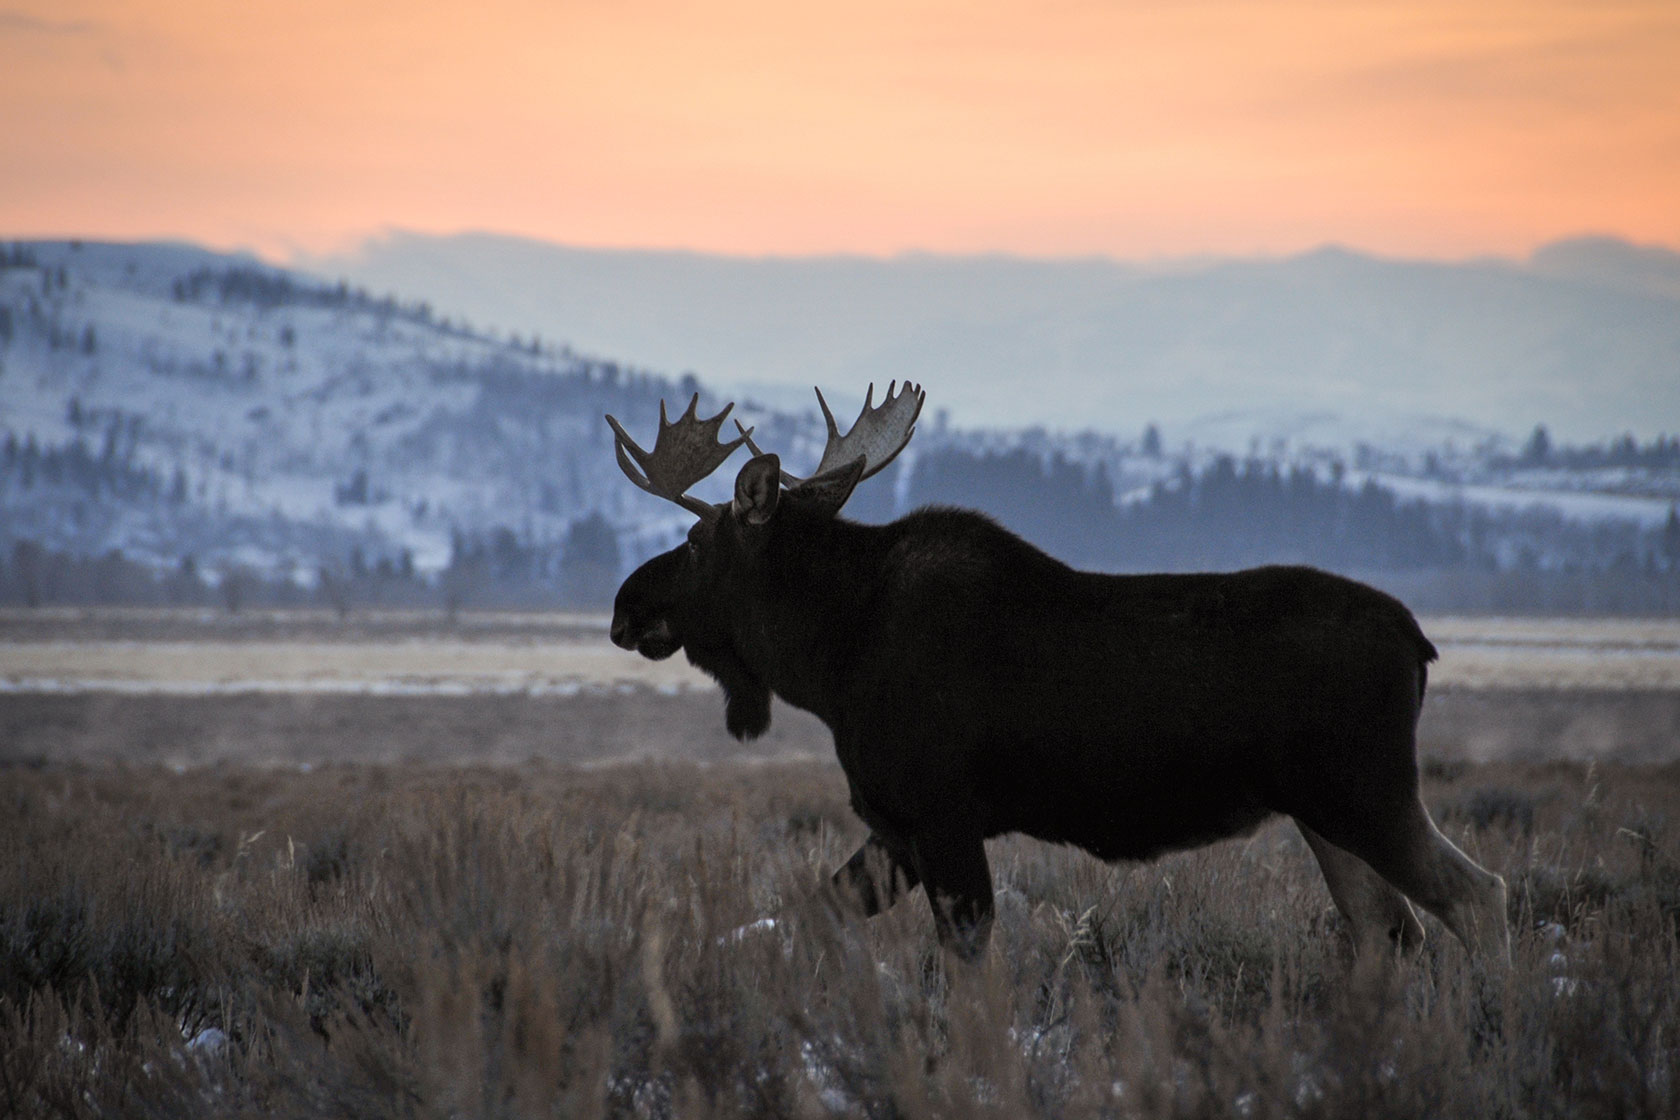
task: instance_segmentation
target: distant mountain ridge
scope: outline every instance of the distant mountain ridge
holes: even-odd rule
[[[1364,428],[1463,423],[1518,438],[1541,421],[1562,437],[1585,442],[1629,431],[1645,437],[1680,425],[1680,253],[1591,237],[1555,243],[1522,262],[1486,259],[1454,263],[1387,260],[1333,247],[1290,257],[1134,264],[1098,259],[1066,260],[908,255],[892,258],[728,258],[689,253],[584,250],[483,233],[443,237],[395,232],[348,254],[299,262],[321,274],[430,299],[484,322],[630,358],[655,369],[690,370],[722,390],[780,400],[815,383],[847,387],[904,376],[938,387],[936,402],[959,424],[1136,432],[1149,420],[1180,430],[1214,414],[1332,414]]]

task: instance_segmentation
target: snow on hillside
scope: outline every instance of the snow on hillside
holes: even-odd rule
[[[0,246],[0,549],[25,539],[80,556],[100,556],[112,549],[165,570],[190,557],[207,574],[236,564],[307,583],[351,555],[430,575],[447,566],[461,539],[500,540],[552,554],[579,520],[600,513],[618,536],[621,567],[679,538],[688,516],[628,486],[617,469],[603,413],[613,412],[649,446],[661,397],[677,409],[697,390],[707,412],[723,405],[692,376],[660,377],[536,338],[490,335],[440,309],[367,293],[191,246],[58,243]],[[1025,426],[962,431],[948,426],[941,386],[928,383],[929,407],[916,443],[895,469],[892,493],[864,501],[879,516],[903,509],[918,456],[953,445],[978,454],[1022,452],[1105,471],[1117,501],[1128,505],[1225,454],[1359,483],[1371,477],[1404,496],[1506,509],[1542,505],[1570,518],[1660,525],[1680,492],[1680,471],[1603,463],[1584,470],[1522,461],[1510,439],[1483,425],[1436,417],[1394,419],[1337,409],[1243,408],[1160,430],[1062,432]],[[809,389],[742,399],[735,413],[796,471],[808,471],[820,452],[822,428]],[[864,385],[836,384],[827,393],[842,420],[856,414]],[[697,488],[710,501],[728,496],[728,470]]]
[[[434,316],[429,309],[312,285],[256,263],[172,247],[47,244],[30,246],[31,266],[0,269],[0,303],[7,315],[0,353],[0,430],[23,448],[81,447],[97,463],[154,476],[161,492],[154,502],[124,502],[96,492],[73,495],[42,482],[33,498],[15,484],[5,498],[9,531],[91,555],[119,546],[131,556],[171,565],[187,553],[220,554],[271,570],[357,545],[372,555],[401,555],[421,571],[440,569],[449,559],[452,534],[508,528],[529,540],[556,540],[572,520],[594,510],[639,525],[649,514],[618,475],[602,411],[649,415],[677,386],[529,340],[496,340]]]

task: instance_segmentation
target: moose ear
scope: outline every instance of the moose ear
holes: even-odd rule
[[[781,494],[780,481],[781,476],[779,458],[774,454],[757,455],[743,466],[736,479],[732,509],[737,519],[744,524],[757,526],[766,523],[775,513]]]
[[[867,458],[861,455],[850,462],[803,481],[789,493],[795,495],[804,504],[814,508],[825,516],[833,516],[838,514],[862,478],[867,464]]]

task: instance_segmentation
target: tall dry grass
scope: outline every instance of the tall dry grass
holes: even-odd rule
[[[636,766],[607,770],[340,767],[300,773],[227,766],[189,772],[56,768],[0,772],[0,1114],[24,1116],[1364,1116],[1680,1116],[1680,768],[1430,767],[1428,797],[1447,831],[1510,881],[1516,963],[1504,983],[1477,976],[1437,924],[1419,961],[1350,960],[1327,894],[1301,842],[1286,828],[1144,866],[1105,867],[1077,853],[1011,840],[991,847],[1001,910],[991,951],[979,969],[959,969],[939,955],[920,895],[871,923],[837,917],[811,900],[821,879],[862,838],[833,767],[804,764],[755,767]]]

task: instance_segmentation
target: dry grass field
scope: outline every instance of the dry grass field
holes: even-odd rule
[[[942,958],[920,894],[868,923],[817,902],[819,884],[863,837],[819,727],[779,708],[774,736],[747,749],[726,740],[711,693],[595,683],[574,690],[16,689],[0,694],[0,1116],[1233,1116],[1680,1116],[1680,780],[1672,692],[1664,689],[1433,688],[1425,731],[1425,798],[1446,832],[1508,880],[1516,959],[1508,976],[1478,975],[1436,922],[1419,960],[1354,959],[1305,844],[1287,826],[1147,865],[1105,866],[1078,853],[1017,839],[990,846],[1001,911],[990,951],[975,969]],[[196,642],[398,646],[450,637],[370,619],[359,637],[257,617],[211,636],[191,622],[103,617],[21,629],[0,618],[0,644]],[[449,640],[518,649],[591,640],[589,619],[544,628],[517,618]]]
[[[303,772],[222,765],[183,773],[126,767],[13,769],[5,773],[0,828],[0,1114],[26,1116],[790,1116],[1674,1116],[1680,1112],[1680,768],[1432,766],[1427,797],[1447,829],[1510,881],[1516,962],[1504,982],[1479,980],[1437,925],[1420,961],[1352,961],[1304,845],[1286,828],[1145,866],[1106,867],[1076,853],[1010,840],[992,848],[1002,910],[991,953],[971,972],[941,959],[919,898],[870,923],[836,917],[810,900],[820,879],[860,838],[830,764],[780,763],[745,768],[648,763],[609,769],[333,766]]]

